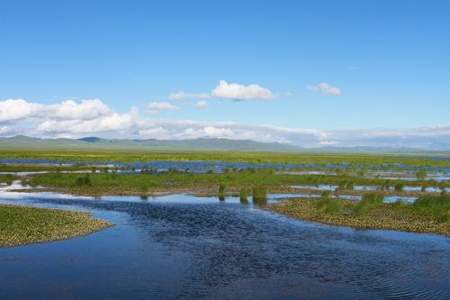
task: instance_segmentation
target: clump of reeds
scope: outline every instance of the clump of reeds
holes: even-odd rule
[[[218,196],[220,201],[224,201],[225,199],[225,188],[226,188],[225,184],[221,183],[220,185],[219,183],[219,187]]]
[[[340,212],[342,208],[342,203],[337,199],[333,199],[331,196],[331,192],[329,191],[323,191],[320,198],[315,204],[317,209],[322,212],[330,214],[334,214]]]
[[[252,195],[253,201],[255,204],[263,205],[267,203],[267,191],[265,187],[254,187],[252,191]]]
[[[75,185],[80,186],[90,186],[92,185],[91,180],[89,174],[85,174],[84,176],[77,177],[76,182],[75,180]]]
[[[248,194],[247,190],[243,189],[240,192],[240,202],[246,204],[244,203],[248,203]]]
[[[353,214],[357,215],[361,215],[366,213],[371,209],[375,208],[383,204],[384,198],[384,196],[376,193],[367,193],[363,194],[362,198],[353,208]]]

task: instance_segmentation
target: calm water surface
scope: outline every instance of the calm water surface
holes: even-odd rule
[[[0,202],[91,211],[95,216],[113,221],[115,226],[100,232],[70,240],[0,249],[0,299],[256,299],[450,299],[450,239],[435,235],[404,233],[389,231],[366,231],[328,226],[294,220],[265,211],[251,205],[242,205],[234,198],[221,202],[213,198],[198,198],[187,195],[173,195],[143,200],[138,197],[108,197],[98,200],[50,194],[28,194],[2,193]]]

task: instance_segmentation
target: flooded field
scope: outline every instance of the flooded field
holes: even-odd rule
[[[241,204],[236,196],[220,201],[215,197],[196,197],[189,195],[171,195],[151,198],[109,196],[99,199],[47,193],[18,193],[3,191],[0,195],[1,203],[7,203],[88,211],[98,217],[112,221],[116,226],[94,234],[70,240],[0,249],[0,283],[0,298],[45,299],[51,297],[60,299],[113,298],[127,299],[146,298],[181,299],[195,298],[218,299],[230,298],[239,299],[332,299],[449,299],[450,257],[450,239],[442,236],[374,230],[355,230],[293,220],[261,209],[251,204]],[[277,201],[277,195],[270,195],[270,201]]]
[[[82,161],[62,161],[47,159],[0,159],[0,164],[34,164],[44,166],[80,166],[115,169],[122,173],[163,172],[170,170],[197,173],[215,172],[216,173],[226,172],[230,170],[265,169],[271,169],[283,174],[302,175],[332,175],[339,176],[338,172],[343,172],[357,173],[358,170],[368,168],[367,174],[363,175],[372,178],[378,178],[390,180],[402,179],[408,181],[416,181],[416,172],[418,168],[410,165],[394,164],[385,164],[368,166],[352,166],[347,163],[333,164],[295,163],[241,162],[236,162],[213,160],[209,161],[203,160],[199,161],[193,160],[158,160],[142,162],[128,162],[106,161],[98,162],[94,161],[90,162]],[[438,182],[450,180],[450,168],[446,167],[428,167],[419,169],[427,172],[425,180],[433,180]]]

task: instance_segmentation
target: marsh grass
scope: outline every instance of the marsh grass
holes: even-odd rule
[[[446,195],[439,196],[429,196],[421,197],[415,201],[412,207],[417,213],[424,215],[431,215],[433,219],[437,220],[439,222],[450,222],[450,196]]]
[[[361,200],[356,203],[353,207],[352,212],[355,215],[360,215],[367,214],[369,210],[380,206],[383,205],[384,196],[376,193],[365,193],[364,195],[363,193]]]
[[[105,169],[104,167],[100,167],[94,168],[90,166],[86,165],[59,165],[37,164],[0,164],[0,172],[32,172],[47,171],[51,172],[74,171],[92,171],[93,169],[101,171]]]
[[[52,209],[37,208],[7,205],[0,205],[0,247],[8,247],[31,243],[51,241],[71,238],[77,236],[84,235],[111,226],[109,222],[92,218],[88,213],[67,211]]]
[[[221,183],[222,184],[219,184],[218,196],[220,201],[224,201],[225,199],[225,188],[226,188],[225,184]]]
[[[402,192],[404,188],[404,183],[400,182],[396,183],[394,186],[394,190],[397,192]]]
[[[13,183],[12,182],[16,179],[16,177],[10,174],[6,174],[8,175],[0,175],[0,183],[5,183],[9,185]]]
[[[329,214],[335,214],[341,211],[342,209],[341,201],[340,200],[331,198],[331,193],[328,191],[324,191],[321,195],[320,199],[317,200],[315,204],[316,208],[320,211]]]
[[[345,177],[322,175],[297,175],[277,174],[270,170],[247,170],[221,174],[213,173],[201,174],[178,172],[170,172],[154,174],[105,174],[101,173],[89,174],[89,181],[85,180],[85,175],[61,173],[54,173],[34,175],[28,179],[27,183],[34,186],[40,186],[81,194],[120,194],[141,193],[145,190],[149,192],[156,190],[170,191],[179,188],[194,190],[203,189],[216,189],[218,184],[226,185],[227,190],[239,192],[242,188],[250,190],[254,187],[263,187],[269,190],[301,184],[313,185],[326,184],[337,184],[350,188],[353,184],[370,185],[379,185],[386,184],[385,180],[373,178]],[[434,183],[423,181],[407,183],[413,186],[430,186]],[[389,181],[389,185],[393,184],[402,183],[401,181]],[[443,186],[450,186],[450,182],[444,182]]]
[[[323,201],[323,205],[318,205],[318,200],[310,199],[302,199],[290,200],[269,206],[270,210],[288,215],[295,218],[320,222],[326,224],[348,226],[357,228],[376,229],[385,229],[415,232],[437,233],[450,236],[450,196],[428,196],[419,198],[414,204],[408,204],[400,202],[392,203],[383,203],[381,197],[375,193],[369,193],[359,202],[344,200],[338,200],[340,208],[339,210],[332,209],[334,204],[329,204],[328,200],[319,200]]]
[[[243,189],[241,190],[240,191],[240,202],[245,204],[248,203],[248,194],[247,190]]]
[[[91,186],[92,184],[90,178],[91,177],[87,174],[85,174],[85,175],[77,177],[75,181],[75,185],[78,186]]]
[[[267,190],[265,187],[261,186],[257,186],[252,188],[252,195],[253,203],[259,205],[263,205],[267,204]]]
[[[416,178],[419,180],[424,180],[427,176],[427,172],[425,170],[421,169],[419,170],[417,170],[415,176],[416,174]]]
[[[405,165],[419,167],[450,167],[450,160],[444,158],[448,158],[448,153],[436,153],[434,156],[425,154],[391,155],[387,154],[324,153],[298,153],[288,152],[284,153],[264,152],[218,151],[160,151],[152,150],[148,151],[128,150],[111,150],[99,149],[95,150],[39,149],[22,149],[0,150],[0,158],[11,159],[37,159],[54,160],[60,162],[84,162],[93,163],[116,162],[145,162],[157,160],[202,161],[229,161],[236,162],[294,164],[314,164],[322,166],[333,165],[345,165],[348,169],[364,170],[368,167],[378,166],[380,169],[388,166],[393,169],[396,165]]]

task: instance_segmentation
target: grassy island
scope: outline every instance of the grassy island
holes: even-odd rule
[[[268,206],[271,211],[281,213],[295,218],[323,223],[331,225],[347,226],[356,228],[398,230],[402,231],[432,233],[442,234],[450,236],[450,196],[427,196],[419,198],[414,204],[392,203],[393,204],[383,203],[383,198],[376,194],[364,194],[362,201],[357,202],[331,198],[325,194],[319,200],[315,199],[299,199],[286,201]]]
[[[109,222],[92,218],[90,214],[82,212],[74,212],[61,210],[27,207],[8,205],[0,205],[0,247],[9,247],[32,243],[45,242],[66,239],[91,233],[105,228],[111,226]]]

